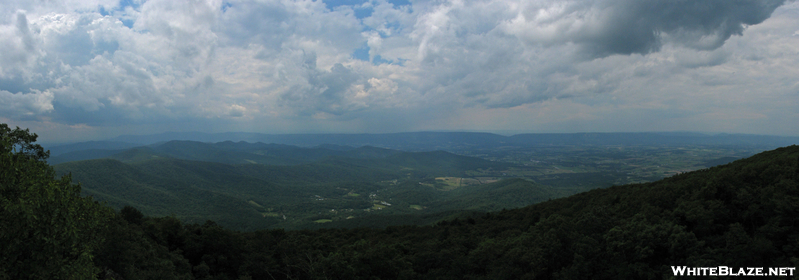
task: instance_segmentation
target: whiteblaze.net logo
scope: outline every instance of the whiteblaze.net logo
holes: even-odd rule
[[[793,276],[794,274],[795,267],[772,267],[768,268],[758,267],[743,267],[737,268],[724,266],[712,267],[698,267],[676,266],[670,266],[675,276]]]

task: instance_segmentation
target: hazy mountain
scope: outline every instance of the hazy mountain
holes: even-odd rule
[[[51,156],[47,161],[49,164],[53,165],[68,162],[86,160],[104,158],[112,157],[113,156],[124,151],[125,150],[115,150],[93,149],[88,149],[86,150],[82,150],[66,152],[55,156]]]
[[[698,133],[682,132],[605,133],[565,133],[519,134],[511,136],[505,136],[489,133],[467,132],[420,132],[377,134],[271,134],[249,133],[206,133],[193,132],[189,133],[168,133],[149,135],[128,135],[116,137],[112,141],[146,144],[175,140],[187,140],[205,142],[241,141],[271,143],[310,147],[328,144],[350,146],[372,146],[411,151],[429,150],[454,150],[508,146],[563,145],[761,145],[773,148],[799,143],[799,137],[735,134],[724,134],[710,135]]]
[[[489,210],[522,206],[564,194],[526,181],[520,181],[509,189],[506,183],[462,187],[453,191],[442,190],[444,185],[433,178],[448,176],[462,176],[469,171],[501,169],[511,165],[439,151],[411,153],[368,147],[340,151],[267,144],[231,143],[214,144],[186,141],[172,141],[159,146],[134,148],[115,154],[111,158],[70,162],[56,165],[55,169],[61,174],[71,173],[74,181],[82,184],[84,192],[115,207],[131,205],[150,215],[175,215],[185,221],[200,222],[210,219],[225,225],[241,229],[312,226],[315,220],[340,217],[371,215],[367,210],[388,214],[407,214],[466,209]],[[238,159],[244,158],[260,160],[251,153],[241,152],[249,149],[260,151],[276,151],[287,152],[281,156],[290,157],[289,151],[300,153],[295,158],[306,159],[315,153],[323,154],[318,161],[293,165],[239,164]],[[527,192],[537,193],[521,199],[517,195]],[[337,211],[359,211],[345,215]]]
[[[51,164],[56,164],[73,161],[106,158],[113,158],[125,162],[150,159],[156,157],[162,157],[233,164],[245,164],[290,165],[313,162],[329,157],[370,158],[383,158],[398,153],[400,151],[367,146],[357,148],[337,145],[322,145],[310,148],[279,144],[272,144],[224,141],[226,142],[210,143],[182,140],[173,140],[171,141],[125,149],[89,149],[66,152],[52,157],[47,161]],[[87,147],[92,145],[113,147],[107,143],[87,143],[79,145],[73,145],[72,149]]]
[[[120,150],[140,146],[140,144],[136,144],[127,142],[113,141],[87,141],[89,142],[84,142],[60,145],[50,147],[44,146],[45,149],[50,151],[50,156],[52,157],[60,155],[65,153],[77,151],[88,150]]]
[[[373,149],[368,153],[364,147],[359,152],[341,153],[360,147],[369,146],[375,148],[410,151],[427,151],[442,150],[452,152],[516,147],[521,148],[548,146],[690,146],[701,145],[758,147],[765,150],[799,143],[799,137],[732,134],[711,135],[687,132],[641,133],[581,133],[523,134],[505,136],[488,133],[454,132],[428,132],[377,134],[293,134],[277,135],[254,133],[207,133],[191,132],[130,136],[120,136],[108,141],[92,141],[49,147],[51,154],[50,163],[55,164],[71,161],[108,157],[118,151],[144,145],[152,146],[157,150],[178,158],[234,163],[294,164],[313,161],[328,156],[361,157],[382,157],[393,153],[388,151]],[[257,156],[246,156],[234,152],[261,153]]]
[[[760,135],[728,134],[708,135],[696,133],[570,133],[566,134],[522,134],[510,136],[508,142],[517,145],[648,145],[652,146],[659,145],[757,145],[775,147],[790,145],[799,143],[799,137],[789,137]]]
[[[424,214],[398,213],[390,215],[371,215],[334,221],[330,210],[317,212],[315,227],[382,227],[378,229],[365,228],[288,231],[282,229],[250,232],[240,232],[222,228],[216,223],[182,224],[173,217],[137,218],[135,209],[124,211],[103,252],[97,259],[130,276],[149,272],[156,275],[199,275],[221,278],[286,279],[401,279],[650,279],[686,276],[687,269],[698,272],[700,267],[729,267],[727,274],[741,276],[749,273],[748,267],[787,268],[796,267],[799,235],[799,145],[762,153],[724,165],[678,175],[651,183],[623,185],[589,191],[520,208],[486,213],[478,211],[441,211]],[[544,198],[546,190],[524,180],[514,179],[467,189],[459,189],[439,193],[456,194],[436,205],[463,202],[459,207],[486,202],[506,202],[510,199]],[[412,183],[395,194],[395,200],[420,189],[427,198],[436,190]],[[470,199],[470,193],[491,199],[478,201]],[[714,271],[705,271],[693,275],[708,276]],[[433,226],[395,226],[405,224],[424,224]],[[392,200],[386,209],[400,205]],[[145,257],[120,259],[120,255]],[[777,270],[784,277],[791,271]],[[378,196],[391,189],[381,189]],[[333,199],[317,201],[325,204]],[[143,232],[135,235],[126,232]]]

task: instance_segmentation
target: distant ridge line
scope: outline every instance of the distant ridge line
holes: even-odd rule
[[[508,145],[520,146],[535,145],[762,145],[775,147],[799,144],[799,137],[743,134],[719,134],[713,135],[691,132],[594,132],[572,133],[529,133],[506,136],[485,132],[419,132],[342,134],[270,134],[246,132],[209,133],[195,132],[182,133],[170,132],[150,135],[124,135],[108,140],[144,145],[173,140],[184,140],[204,142],[244,141],[254,143],[260,142],[310,147],[319,145],[372,146],[400,149],[425,150],[433,150],[437,147],[464,145],[472,147],[479,146],[493,147]]]
[[[355,148],[365,146],[408,151],[426,151],[439,150],[454,151],[467,149],[484,148],[488,149],[507,146],[524,147],[540,146],[585,145],[612,146],[672,146],[705,145],[754,146],[767,149],[799,144],[799,137],[743,134],[721,134],[711,135],[693,132],[594,132],[572,133],[530,133],[507,136],[486,132],[409,132],[370,134],[366,133],[356,134],[270,134],[246,132],[209,133],[197,132],[169,132],[149,135],[125,135],[102,141],[92,141],[58,145],[49,145],[44,148],[51,150],[51,156],[82,150],[119,150],[142,146],[160,144],[175,140],[214,143],[230,141],[240,142],[289,145],[301,147],[316,147],[326,145]]]

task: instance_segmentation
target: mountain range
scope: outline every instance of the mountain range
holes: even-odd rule
[[[100,265],[127,277],[150,273],[171,279],[213,277],[229,279],[492,279],[668,279],[688,276],[723,277],[761,274],[777,278],[795,277],[799,245],[799,146],[791,146],[761,153],[723,165],[681,174],[650,183],[622,185],[593,190],[516,209],[488,212],[442,213],[408,220],[422,224],[438,217],[439,222],[423,226],[391,226],[375,229],[364,228],[287,231],[282,229],[248,232],[226,230],[215,223],[182,224],[173,217],[143,217],[133,209],[123,209],[109,239],[96,259]],[[524,183],[516,179],[503,181],[510,185]]]
[[[799,144],[799,137],[738,134],[719,134],[711,135],[698,133],[676,132],[606,133],[565,133],[501,135],[489,133],[471,132],[419,132],[376,134],[271,134],[234,132],[226,133],[212,133],[187,132],[183,133],[167,133],[147,135],[124,135],[107,140],[47,146],[53,157],[67,152],[92,149],[113,150],[160,143],[176,140],[181,140],[212,143],[228,141],[239,142],[282,144],[304,147],[314,147],[322,145],[331,145],[355,147],[370,146],[407,151],[428,151],[437,150],[454,151],[479,148],[488,149],[509,146],[522,147],[556,145],[651,145],[674,146],[697,145],[736,145],[759,146],[769,149],[790,145]]]
[[[235,142],[206,143],[190,141],[171,141],[161,144],[118,150],[86,150],[63,153],[50,159],[59,174],[71,173],[73,181],[81,183],[83,192],[116,208],[132,205],[147,215],[174,215],[188,222],[217,221],[221,224],[239,229],[319,227],[313,222],[323,220],[338,221],[335,226],[363,224],[346,220],[376,215],[428,214],[434,212],[476,210],[490,211],[510,207],[519,207],[566,194],[564,192],[523,180],[491,183],[497,179],[482,181],[462,178],[474,173],[499,177],[511,164],[458,155],[442,151],[422,152],[405,152],[367,146],[356,148],[329,145],[311,148],[274,144]],[[531,195],[519,197],[523,192]]]

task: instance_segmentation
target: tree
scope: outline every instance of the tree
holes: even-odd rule
[[[39,145],[34,143],[38,136],[20,128],[10,129],[7,124],[0,124],[0,253],[0,279],[95,279],[99,271],[92,261],[92,254],[98,247],[102,239],[102,229],[113,214],[111,209],[99,204],[89,197],[80,197],[80,185],[72,184],[70,174],[56,179],[54,169],[45,162],[50,154]]]

